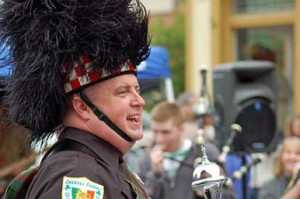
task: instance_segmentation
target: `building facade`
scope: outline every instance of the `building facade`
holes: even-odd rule
[[[198,92],[200,84],[198,74],[199,69],[204,65],[212,69],[219,64],[251,59],[268,60],[275,63],[278,71],[278,109],[280,122],[285,123],[287,119],[293,115],[300,114],[300,9],[300,1],[294,0],[193,0],[187,0],[186,12],[187,16],[186,37],[186,61],[187,65],[186,70],[186,89]],[[212,83],[210,82],[210,91],[212,88]]]

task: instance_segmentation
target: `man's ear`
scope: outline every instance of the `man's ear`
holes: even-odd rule
[[[78,95],[74,95],[72,99],[72,105],[74,110],[79,116],[80,117],[85,120],[88,120],[90,118],[90,114],[91,110],[90,109]]]

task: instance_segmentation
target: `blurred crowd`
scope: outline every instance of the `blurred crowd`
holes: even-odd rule
[[[29,153],[29,148],[27,142],[27,134],[23,132],[25,131],[24,128],[12,123],[7,120],[7,112],[1,105],[0,108],[0,165],[0,197],[3,193],[8,183],[19,173],[24,169],[31,165],[35,160],[35,155]]]
[[[216,133],[220,133],[216,129],[214,123],[213,111],[209,110],[204,114],[197,115],[194,109],[198,99],[197,95],[187,92],[180,94],[175,103],[164,101],[160,102],[154,106],[149,115],[145,112],[145,117],[147,121],[144,127],[145,137],[135,145],[124,158],[130,167],[137,173],[144,183],[146,190],[152,199],[195,199],[204,198],[204,194],[210,194],[193,190],[191,186],[193,179],[193,172],[202,154],[200,148],[201,145],[205,146],[207,154],[209,160],[218,164],[227,173],[230,168],[226,168],[226,164],[220,161],[221,150],[215,142]],[[300,175],[300,116],[295,116],[289,122],[282,138],[275,151],[271,154],[264,154],[273,161],[269,161],[270,166],[261,167],[260,169],[269,169],[270,175],[264,179],[260,185],[253,187],[249,180],[246,185],[249,190],[255,192],[255,194],[249,194],[252,199],[263,199],[268,198],[272,199],[300,198],[300,180],[298,179]],[[30,153],[26,135],[23,129],[16,125],[9,123],[6,119],[7,110],[0,106],[1,125],[0,126],[0,191],[1,195],[10,181],[17,173],[33,164],[36,160],[36,154]],[[231,199],[243,199],[239,193],[242,186],[235,186],[231,183],[226,183],[223,188],[222,193],[222,198]],[[250,170],[247,172],[254,172]]]
[[[218,132],[214,122],[214,112],[209,108],[205,114],[198,115],[194,105],[198,102],[198,96],[190,92],[183,92],[177,98],[175,103],[165,102],[161,102],[154,106],[150,113],[150,118],[151,122],[149,126],[145,131],[147,139],[141,147],[135,148],[127,155],[128,164],[133,168],[143,180],[150,195],[153,199],[186,198],[203,198],[203,194],[192,190],[190,185],[192,181],[192,174],[198,159],[201,155],[193,150],[199,144],[204,145],[207,150],[209,160],[217,163],[223,167],[226,173],[233,172],[228,166],[234,164],[239,166],[233,169],[240,169],[244,164],[231,161],[239,161],[235,158],[232,158],[229,152],[226,162],[221,162],[220,157],[222,150],[215,139]],[[242,174],[248,177],[247,181],[235,180],[240,182],[232,183],[230,177],[223,189],[222,194],[222,198],[253,199],[272,198],[276,199],[281,198],[299,198],[300,182],[297,175],[300,175],[300,162],[299,158],[300,152],[300,147],[298,144],[300,137],[300,116],[295,116],[288,121],[287,127],[283,132],[274,152],[263,154],[260,160],[251,168]],[[251,162],[252,155],[250,153],[247,160]],[[243,191],[248,192],[246,197]]]

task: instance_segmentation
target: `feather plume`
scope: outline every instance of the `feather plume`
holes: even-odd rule
[[[0,51],[8,50],[10,56],[2,57],[2,66],[13,65],[13,73],[7,80],[5,103],[8,107],[12,120],[31,130],[32,134],[32,141],[38,141],[48,137],[52,134],[54,128],[61,124],[63,115],[66,109],[66,100],[68,96],[64,93],[62,80],[63,62],[68,61],[78,61],[81,54],[89,54],[93,59],[93,71],[102,68],[110,70],[130,59],[136,66],[148,57],[150,40],[148,33],[148,14],[144,6],[137,0],[2,0],[0,7],[0,41],[3,45]]]

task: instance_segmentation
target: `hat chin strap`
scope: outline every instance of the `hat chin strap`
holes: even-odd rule
[[[123,131],[112,122],[103,112],[92,103],[82,91],[80,91],[79,94],[80,97],[86,104],[94,113],[100,120],[104,122],[113,130],[120,136],[124,139],[129,142],[133,142],[135,141],[131,138]]]

